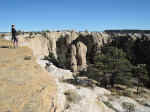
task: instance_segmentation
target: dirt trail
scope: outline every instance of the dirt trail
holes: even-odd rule
[[[24,47],[15,49],[13,48],[8,48],[8,45],[9,41],[1,39],[0,40],[0,112],[53,112],[54,107],[55,103],[56,95],[56,86],[55,82],[52,77],[49,76],[47,72],[42,69],[36,62],[31,50],[28,48]]]

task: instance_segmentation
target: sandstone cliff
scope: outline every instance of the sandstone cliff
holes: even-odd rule
[[[87,65],[87,58],[93,57],[96,54],[97,50],[101,48],[102,46],[110,41],[111,41],[110,35],[106,34],[108,33],[95,32],[89,33],[91,32],[77,32],[71,31],[69,32],[48,32],[44,34],[46,35],[39,34],[31,36],[25,36],[27,37],[21,36],[19,36],[20,47],[21,46],[27,46],[33,50],[33,54],[37,57],[41,57],[48,56],[49,53],[53,53],[54,55],[65,67],[66,68],[70,69],[75,72],[78,71],[85,69]],[[93,60],[91,59],[90,59],[91,61]]]

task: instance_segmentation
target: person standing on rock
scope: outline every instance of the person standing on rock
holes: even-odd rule
[[[11,31],[12,35],[11,42],[12,40],[14,48],[18,47],[18,40],[16,36],[16,32],[17,34],[15,27],[15,25],[13,23]]]

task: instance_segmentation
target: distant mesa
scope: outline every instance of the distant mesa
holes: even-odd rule
[[[104,32],[109,33],[150,33],[150,30],[135,30],[125,29],[123,30],[104,30]]]

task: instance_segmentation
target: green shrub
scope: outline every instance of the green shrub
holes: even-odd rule
[[[120,112],[115,108],[114,108],[112,104],[107,101],[102,102],[107,106],[115,111],[116,112]]]
[[[81,99],[81,97],[76,91],[72,90],[68,90],[64,92],[64,93],[66,97],[68,102],[73,103],[78,103]]]
[[[146,103],[144,104],[143,105],[150,108],[150,105]]]
[[[33,32],[30,32],[29,35],[30,39],[33,35]]]
[[[1,38],[4,38],[6,35],[5,34],[1,34]]]
[[[122,105],[123,108],[127,110],[127,112],[135,112],[135,105],[131,103],[127,102],[123,102]]]
[[[21,30],[18,30],[16,33],[16,35],[20,35],[23,34]]]
[[[125,96],[129,97],[133,96],[133,93],[130,91],[126,91],[128,90],[124,91],[123,90],[122,95]]]
[[[30,56],[26,56],[25,55],[24,60],[31,60],[33,58]]]
[[[109,82],[113,88],[114,84],[125,84],[127,85],[131,82],[128,81],[131,79],[132,75],[132,66],[128,59],[126,57],[126,53],[121,49],[120,49],[113,47],[109,46],[108,48],[107,46],[102,49],[102,54],[100,54],[96,55],[95,60],[94,58],[95,62],[95,67],[100,71],[98,72],[102,72],[104,76],[103,83],[104,81],[106,87]]]
[[[47,37],[47,32],[43,31],[42,30],[41,34],[43,37]]]
[[[59,61],[56,59],[53,53],[49,53],[49,55],[44,57],[44,60],[47,60],[53,63],[55,66],[60,67]]]

